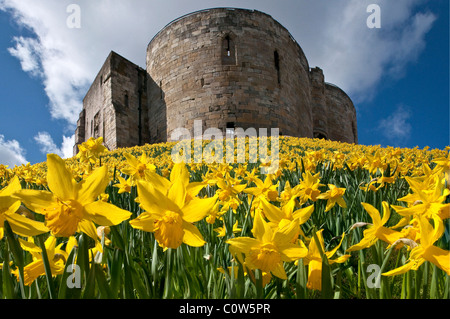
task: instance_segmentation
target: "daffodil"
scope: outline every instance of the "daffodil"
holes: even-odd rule
[[[130,176],[131,180],[134,182],[140,180],[145,180],[147,172],[153,172],[156,170],[156,166],[152,163],[150,163],[150,158],[144,152],[138,159],[132,155],[128,153],[123,154],[127,161],[127,166],[121,170],[123,173]]]
[[[443,173],[444,174],[444,178],[448,180],[449,179],[450,167],[450,151],[445,158],[444,156],[434,159],[432,162],[436,164],[434,171],[437,174]]]
[[[73,235],[78,231],[84,232],[91,237],[97,239],[94,223],[101,226],[111,226],[119,224],[130,217],[131,213],[106,202],[97,199],[102,194],[109,183],[108,171],[106,165],[97,169],[86,179],[78,183],[73,179],[72,174],[66,167],[64,161],[58,156],[50,153],[47,157],[47,163],[48,169],[47,176],[49,191],[31,190],[25,189],[15,192],[14,196],[22,201],[30,210],[45,216],[45,224],[50,231],[52,235],[59,237],[68,237]]]
[[[98,137],[100,138],[95,139],[92,137],[85,142],[79,145],[78,144],[79,152],[76,157],[80,159],[80,161],[85,162],[89,162],[93,164],[94,164],[101,154],[107,152],[108,150],[103,144],[103,137]]]
[[[364,249],[369,247],[376,243],[379,239],[389,244],[392,244],[402,237],[402,233],[389,228],[382,226],[390,219],[390,212],[389,203],[382,201],[383,213],[383,217],[381,218],[380,213],[376,208],[371,205],[367,203],[361,203],[364,208],[368,213],[372,219],[373,224],[362,223],[355,226],[364,226],[368,224],[369,228],[363,231],[363,239],[359,243],[354,245],[347,249],[348,252]]]
[[[412,216],[423,215],[429,219],[435,215],[442,219],[450,218],[450,204],[445,202],[447,197],[450,195],[450,190],[444,187],[443,180],[437,176],[431,176],[430,178],[426,179],[421,183],[407,177],[406,179],[410,185],[410,189],[414,192],[397,200],[409,203],[409,207],[404,207],[396,205],[392,205],[392,208],[399,214],[403,216]]]
[[[4,222],[7,221],[10,225],[12,230],[17,234],[23,236],[34,236],[48,232],[49,230],[43,223],[30,219],[17,213],[21,205],[21,201],[11,195],[15,192],[21,190],[19,178],[16,175],[5,189],[0,190],[0,239],[2,239],[4,235]]]
[[[309,244],[307,256],[304,259],[305,265],[308,265],[308,277],[307,288],[311,289],[320,290],[322,289],[322,263],[321,251],[325,254],[329,264],[339,263],[343,263],[352,255],[344,255],[339,257],[335,259],[331,259],[336,253],[342,244],[345,234],[342,235],[340,243],[332,250],[328,252],[325,251],[325,247],[322,232],[323,234],[323,229],[316,232],[319,243],[321,247],[319,248],[314,238],[312,238]]]
[[[298,220],[294,220],[282,228],[275,231],[264,221],[260,214],[255,214],[255,223],[252,231],[255,238],[243,237],[229,239],[226,243],[230,245],[229,249],[232,254],[245,254],[245,263],[248,268],[253,270],[258,269],[264,272],[270,273],[282,279],[288,279],[282,262],[291,262],[302,258],[307,255],[307,249],[291,242],[298,232]]]
[[[327,203],[325,211],[326,212],[330,211],[335,205],[337,203],[340,207],[345,208],[347,207],[345,201],[343,197],[345,193],[345,188],[339,188],[332,184],[328,184],[329,190],[326,192],[317,196],[318,199],[322,199],[327,200]]]
[[[218,233],[218,236],[216,237],[225,237],[226,235],[226,229],[225,224],[223,227],[219,227],[214,230]],[[238,221],[236,221],[233,226],[232,231],[232,233],[237,233],[242,231],[242,230],[238,225]]]
[[[203,246],[205,242],[199,230],[195,227],[194,223],[199,221],[206,217],[214,207],[217,197],[205,198],[206,199],[196,198],[186,201],[187,194],[186,185],[182,179],[176,179],[168,191],[155,186],[147,182],[138,181],[137,184],[138,195],[141,206],[145,211],[135,219],[130,221],[130,225],[134,228],[149,232],[153,232],[159,245],[165,249],[171,248],[176,249],[183,243],[195,247]]]
[[[318,188],[325,185],[320,184],[320,173],[313,175],[308,170],[306,172],[302,174],[303,180],[295,187],[298,191],[298,194],[301,199],[300,203],[302,204],[310,200],[314,202],[318,200],[318,196],[319,196],[321,192]]]
[[[254,179],[255,187],[250,187],[245,189],[243,192],[254,196],[252,209],[254,210],[258,208],[260,204],[260,200],[263,198],[272,201],[278,201],[278,188],[279,184],[273,184],[272,175],[267,175],[263,183],[262,179],[256,178]]]
[[[314,211],[314,204],[294,211],[294,200],[292,200],[287,203],[280,208],[270,203],[266,199],[261,199],[261,205],[262,211],[264,215],[269,221],[269,225],[275,230],[278,228],[283,228],[287,224],[297,219],[299,226],[298,233],[304,235],[299,225],[301,225],[307,222]]]
[[[45,247],[52,274],[54,276],[64,273],[65,264],[72,249],[77,245],[75,237],[70,237],[66,245],[65,250],[61,249],[64,243],[62,243],[56,246],[57,239],[53,236],[50,236],[45,242]],[[40,276],[45,275],[45,271],[44,262],[42,256],[42,249],[36,245],[30,236],[27,241],[19,239],[20,244],[23,250],[27,251],[32,254],[33,261],[24,267],[24,284],[29,286]],[[17,278],[19,281],[18,272],[16,272]]]
[[[119,189],[118,192],[118,194],[129,193],[131,192],[132,184],[130,181],[120,176],[118,176],[119,183],[112,185],[115,187]]]
[[[449,275],[450,275],[450,251],[434,246],[435,242],[440,239],[444,232],[444,227],[443,222],[438,216],[433,216],[434,228],[431,224],[428,219],[421,215],[417,217],[420,228],[420,244],[412,248],[408,262],[404,265],[383,274],[385,276],[392,276],[402,274],[407,272],[410,270],[417,270],[425,261],[429,261],[441,269]]]
[[[256,178],[254,180],[255,185],[256,183],[256,187],[247,188],[244,192],[252,195],[256,197],[263,196],[267,199],[271,201],[276,201],[278,197],[278,184],[273,184],[273,182],[272,175],[267,175],[263,183],[262,179]]]
[[[240,180],[234,179],[231,178],[229,174],[228,174],[222,179],[218,179],[216,184],[219,188],[217,192],[219,200],[223,202],[226,202],[233,199],[237,201],[240,205],[240,201],[237,196],[243,191],[244,191],[247,186],[246,184],[240,184]]]

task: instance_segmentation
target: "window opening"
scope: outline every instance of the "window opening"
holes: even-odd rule
[[[281,84],[280,69],[280,59],[278,51],[274,51],[274,58],[275,68],[277,72],[277,78],[278,84]]]
[[[234,137],[235,129],[235,123],[233,122],[227,122],[226,131],[226,138],[232,138]]]

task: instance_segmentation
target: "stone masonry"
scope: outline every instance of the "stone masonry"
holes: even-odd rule
[[[156,35],[148,45],[146,66],[145,70],[115,53],[111,52],[84,99],[78,123],[74,153],[78,152],[77,146],[91,137],[103,137],[105,146],[109,149],[170,141],[172,132],[178,128],[187,128],[193,137],[194,120],[202,120],[204,131],[208,128],[220,128],[225,135],[227,129],[242,128],[268,128],[279,128],[281,135],[327,139],[357,144],[357,127],[355,107],[346,93],[339,88],[324,81],[324,74],[320,68],[310,68],[302,49],[288,31],[270,16],[260,11],[229,8],[214,8],[191,13],[171,22]]]

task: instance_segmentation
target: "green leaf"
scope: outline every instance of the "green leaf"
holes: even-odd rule
[[[38,240],[38,245],[41,249],[42,251],[42,255],[45,271],[48,288],[49,296],[50,299],[53,299],[57,297],[54,286],[52,274],[50,264],[48,258],[47,252],[43,238],[43,235],[38,235],[40,236],[36,236],[37,242]]]
[[[101,298],[106,299],[114,299],[114,296],[115,297],[108,284],[104,273],[102,269],[102,265],[98,264],[94,264],[93,267],[95,267],[95,278],[97,282],[100,292],[100,294]]]
[[[59,289],[58,294],[58,299],[78,299],[81,293],[81,287],[79,288],[73,287],[75,288],[69,288],[67,282],[68,278],[72,275],[76,275],[81,276],[81,270],[79,274],[74,274],[68,270],[69,266],[75,266],[75,262],[77,253],[77,249],[75,246],[70,253],[65,266],[64,272],[61,277]]]
[[[6,250],[2,271],[3,293],[3,298],[10,299],[16,299],[15,288],[13,277],[11,276],[10,271],[8,253]]]

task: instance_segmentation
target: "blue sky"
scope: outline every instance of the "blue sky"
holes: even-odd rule
[[[170,21],[184,14],[200,9],[223,6],[256,9],[271,15],[289,30],[305,52],[311,67],[318,66],[324,70],[325,80],[336,84],[348,93],[357,107],[359,144],[403,147],[444,148],[450,144],[449,115],[449,0],[352,0],[314,1],[286,0],[276,1],[262,0],[218,1],[194,0],[190,1],[168,0],[163,3],[149,0],[95,0],[0,0],[0,162],[11,166],[45,161],[47,153],[51,152],[66,157],[71,154],[75,124],[82,105],[82,99],[110,51],[113,50],[145,68],[145,49],[152,37]],[[365,9],[372,3],[379,4],[381,11],[381,29],[368,29],[366,22],[370,14]],[[67,9],[72,2],[80,6],[81,28],[68,28],[66,21],[70,14]]]

